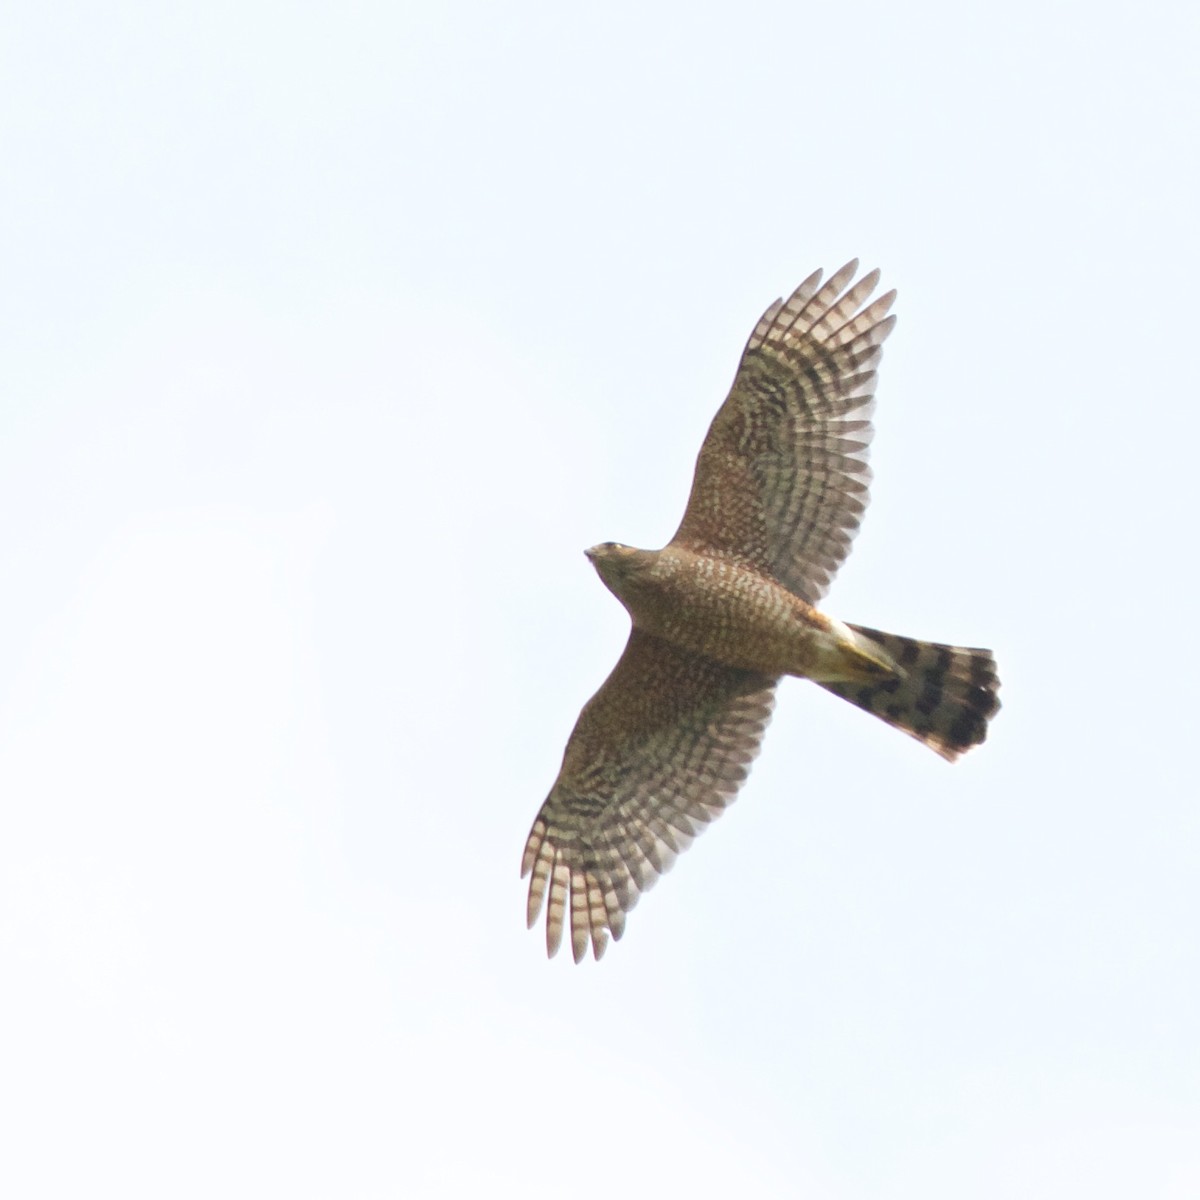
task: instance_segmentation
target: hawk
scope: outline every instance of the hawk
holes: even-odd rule
[[[855,281],[855,260],[823,282],[820,270],[764,313],[749,338],[730,392],[701,446],[686,512],[672,542],[657,552],[606,542],[585,552],[605,584],[629,611],[632,632],[616,668],[583,709],[568,742],[559,774],[533,825],[524,850],[522,876],[530,875],[526,918],[532,928],[548,893],[546,940],[548,955],[557,953],[568,918],[574,960],[603,955],[608,937],[621,938],[627,913],[693,838],[733,800],[758,752],[781,676],[804,677],[924,743],[950,762],[986,738],[988,720],[998,711],[998,679],[991,651],[918,641],[835,620],[816,608],[847,552],[866,505],[873,394],[882,345],[894,326],[894,290],[867,304],[879,280],[876,270]]]

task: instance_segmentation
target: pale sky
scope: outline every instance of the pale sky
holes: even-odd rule
[[[1200,245],[1200,9],[1184,3],[594,5],[18,3],[0,21],[0,596],[0,1193],[7,1197],[803,1196],[824,1200],[1200,1197],[1200,791],[1195,784],[1197,402],[1191,369]],[[580,553],[600,539],[659,547],[680,518],[696,453],[757,315],[812,270],[858,256],[900,294],[878,388],[872,508],[825,605],[838,618],[927,638],[995,648],[1005,702],[987,744],[954,766],[809,684],[786,681],[762,755],[739,799],[642,902],[601,964],[545,960],[542,932],[526,933],[519,853],[577,715],[624,645],[627,618]]]

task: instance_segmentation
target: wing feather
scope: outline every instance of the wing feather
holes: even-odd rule
[[[807,278],[787,300],[769,306],[750,336],[730,394],[715,417],[698,458],[691,496],[673,544],[741,559],[773,576],[810,603],[817,604],[846,555],[865,509],[870,473],[865,461],[872,433],[871,414],[881,345],[894,326],[892,291],[867,304],[880,278],[875,270],[853,283],[857,260],[842,267],[822,287],[820,271]]]
[[[626,914],[704,827],[735,797],[757,753],[773,704],[775,679],[714,662],[635,629],[613,673],[583,710],[569,741],[560,774],[533,824],[523,855],[522,875],[530,875],[526,920],[535,925],[546,897],[546,942],[549,955],[556,953],[569,922],[572,954],[578,963],[590,943],[596,959],[603,954],[609,933],[616,940],[623,934]]]

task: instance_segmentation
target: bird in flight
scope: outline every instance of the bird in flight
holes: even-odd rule
[[[733,385],[703,441],[684,518],[669,545],[654,552],[606,542],[584,552],[632,618],[629,640],[613,672],[582,710],[566,748],[560,772],[529,832],[521,874],[530,876],[526,918],[532,928],[546,899],[547,954],[556,954],[568,921],[574,960],[581,961],[590,943],[595,959],[623,933],[626,914],[696,835],[733,800],[757,754],[781,676],[806,678],[927,745],[950,762],[985,739],[989,720],[999,708],[996,667],[991,651],[926,642],[842,622],[816,609],[849,548],[866,506],[873,397],[882,344],[893,328],[894,290],[867,303],[879,280],[876,270],[855,281],[856,260],[823,281],[820,270],[766,310],[749,337]]]

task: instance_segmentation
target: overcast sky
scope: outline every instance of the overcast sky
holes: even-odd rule
[[[18,3],[0,29],[0,1122],[0,1192],[9,1197],[802,1196],[829,1200],[1200,1196],[1200,803],[1196,763],[1196,316],[1200,20],[1194,3],[520,4]],[[826,604],[842,620],[996,650],[1005,702],[986,744],[955,766],[809,684],[785,681],[763,753],[738,801],[643,901],[601,964],[545,960],[542,932],[526,933],[519,854],[576,716],[624,645],[627,618],[579,552],[600,539],[659,547],[680,519],[697,450],[759,312],[810,272],[858,256],[900,294],[879,383],[872,508]]]

